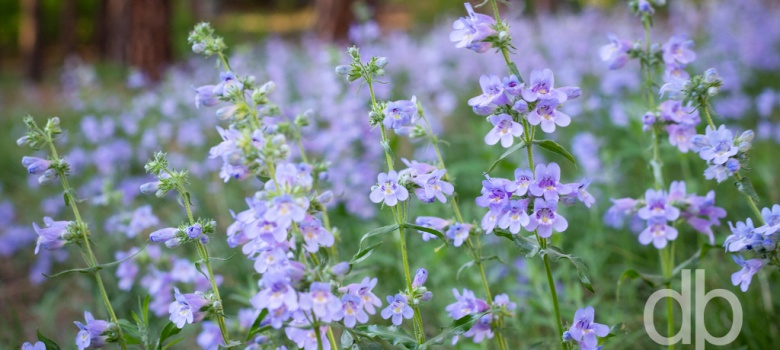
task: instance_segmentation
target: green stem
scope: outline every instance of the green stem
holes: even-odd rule
[[[328,327],[328,331],[327,334],[331,347],[332,350],[336,350],[339,348],[336,342],[335,337],[332,330],[332,327]]]
[[[72,191],[64,171],[58,169],[58,176],[60,177],[63,190],[68,197],[68,204],[71,208],[82,236],[83,244],[82,253],[87,264],[91,268],[95,267],[99,264],[91,248],[87,226],[82,219],[76,202],[72,195]],[[122,329],[118,322],[118,319],[112,306],[99,272],[95,271],[94,274],[96,283],[101,293],[101,296],[109,314],[112,323],[117,326],[118,336],[118,342],[122,350],[127,349]],[[50,147],[52,157],[55,162],[59,163],[60,160],[53,141],[50,135],[43,133],[47,138],[47,142]]]

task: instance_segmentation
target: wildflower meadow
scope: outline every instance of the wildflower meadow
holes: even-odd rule
[[[223,22],[198,22],[178,44],[189,51],[156,81],[136,70],[114,75],[80,59],[67,60],[52,93],[34,96],[2,87],[0,205],[0,349],[501,349],[775,349],[780,338],[780,189],[778,185],[780,131],[780,4],[769,0],[703,1],[630,0],[598,6],[585,2],[567,10],[529,15],[523,1],[486,0],[447,4],[445,11],[418,27],[388,30],[369,16],[356,16],[343,42],[325,42],[309,34],[243,39],[224,36]],[[40,108],[35,99],[55,100],[55,108]]]

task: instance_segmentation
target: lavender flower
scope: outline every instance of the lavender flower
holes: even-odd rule
[[[505,213],[500,218],[498,221],[498,226],[503,229],[507,229],[508,228],[511,233],[515,234],[519,233],[521,227],[528,226],[530,219],[527,213],[527,208],[529,203],[529,199],[521,199],[519,200],[512,200],[509,205]]]
[[[631,47],[631,43],[624,40],[619,40],[617,36],[609,32],[608,37],[610,43],[601,47],[599,51],[600,57],[603,61],[607,62],[609,69],[614,70],[621,68],[626,64],[629,58],[628,53]]]
[[[555,109],[559,106],[559,100],[555,98],[541,100],[537,105],[536,109],[530,112],[528,116],[528,122],[532,125],[537,125],[541,124],[541,129],[546,133],[551,133],[555,131],[557,125],[563,127],[567,127],[571,122],[571,118],[567,115]]]
[[[417,108],[415,104],[415,97],[411,100],[401,100],[390,102],[388,102],[384,110],[384,114],[383,125],[389,129],[393,129],[397,131],[408,126],[417,119]]]
[[[514,185],[517,188],[512,192],[519,196],[524,196],[533,182],[534,176],[530,169],[521,169],[517,168],[514,173],[515,178]]]
[[[522,85],[519,81],[518,77],[513,74],[502,79],[504,87],[506,93],[512,96],[519,96],[522,91]],[[523,101],[522,99],[517,101]]]
[[[490,16],[474,12],[470,3],[463,3],[469,16],[458,19],[452,25],[453,30],[449,36],[450,41],[456,43],[456,48],[467,48],[480,53],[485,51],[491,47],[490,43],[482,42],[489,37],[497,34],[494,28],[496,21]]]
[[[645,220],[648,220],[652,218],[660,218],[671,221],[676,220],[679,216],[680,212],[679,209],[667,203],[667,194],[662,190],[656,191],[648,188],[645,193],[645,199],[646,205],[638,210],[639,217]]]
[[[65,238],[67,234],[67,229],[71,222],[65,221],[55,221],[49,217],[44,217],[45,228],[40,228],[37,223],[33,223],[33,227],[38,236],[35,250],[35,254],[38,254],[41,248],[48,250],[54,250],[61,249],[67,242]]]
[[[489,178],[482,181],[483,187],[481,191],[482,195],[475,200],[477,205],[481,207],[487,207],[494,211],[500,212],[509,201],[511,195],[507,188],[508,186],[510,190],[514,190],[514,185],[509,180],[497,178]]]
[[[415,224],[419,226],[431,228],[438,231],[443,231],[450,223],[451,221],[436,217],[424,216],[416,217]],[[422,235],[423,241],[428,241],[431,239],[438,239],[438,237],[430,233],[423,231],[419,231]]]
[[[696,54],[691,49],[693,45],[693,41],[686,38],[685,36],[677,35],[670,37],[669,41],[662,46],[664,63],[675,63],[688,64],[696,59]]]
[[[330,286],[328,283],[320,282],[315,282],[311,284],[309,293],[301,293],[299,301],[299,305],[302,310],[311,312],[318,317],[320,321],[326,322],[330,322],[338,319],[339,314],[342,308],[341,301],[331,293]]]
[[[455,247],[460,247],[464,241],[468,239],[470,230],[471,230],[472,226],[471,224],[457,223],[457,222],[449,226],[449,227],[445,234],[447,238],[452,239]]]
[[[218,325],[213,322],[206,321],[202,323],[202,329],[196,338],[196,342],[202,349],[207,350],[218,350],[220,346],[224,344],[222,337],[221,331]]]
[[[766,224],[755,229],[756,232],[766,235],[771,235],[777,232],[780,228],[780,205],[774,204],[771,210],[768,208],[763,208],[761,212],[763,218]]]
[[[554,99],[558,101],[552,106],[555,106],[566,101],[567,97],[565,93],[554,88],[554,79],[553,72],[549,69],[540,70],[535,69],[531,72],[530,79],[530,85],[522,90],[522,96],[525,101],[530,102],[538,100],[547,100]]]
[[[315,350],[320,349],[318,339],[326,339],[328,327],[320,326],[319,329],[313,328],[302,312],[298,312],[293,322],[290,323],[290,327],[285,328],[285,333],[289,339],[297,345],[299,349],[308,350]],[[330,342],[324,341],[323,340],[321,350],[331,350]],[[316,332],[320,332],[319,338]]]
[[[483,300],[477,299],[472,291],[465,289],[463,289],[462,295],[457,289],[453,289],[452,291],[457,301],[454,303],[448,305],[445,309],[448,313],[450,317],[456,320],[470,314],[481,312],[487,310],[490,306]]]
[[[418,176],[414,181],[414,182],[422,187],[421,193],[415,192],[422,202],[432,201],[434,197],[443,203],[447,202],[446,196],[452,195],[454,188],[452,184],[442,180],[443,176],[447,173],[445,169],[436,169],[432,173]]]
[[[678,235],[678,231],[674,227],[667,225],[666,219],[657,217],[649,219],[647,228],[640,233],[639,237],[639,241],[642,245],[646,245],[652,242],[657,249],[662,249],[666,246],[668,241],[672,241],[676,239]]]
[[[428,273],[426,269],[424,268],[419,268],[416,273],[414,279],[412,283],[412,288],[418,288],[423,286],[427,279]]]
[[[34,345],[29,342],[25,342],[21,347],[21,350],[46,350],[46,346],[43,342],[37,341]]]
[[[484,314],[467,332],[463,333],[463,337],[472,337],[474,343],[481,343],[485,338],[489,339],[493,338],[494,334],[491,327],[493,318],[492,314]]]
[[[538,164],[535,169],[535,175],[536,181],[529,186],[529,192],[534,196],[543,197],[547,200],[556,201],[559,199],[559,195],[564,195],[570,192],[569,186],[560,183],[560,167],[556,162],[552,162],[547,165],[543,164]]]
[[[755,229],[751,218],[747,218],[745,222],[737,222],[735,227],[730,221],[729,224],[732,234],[728,236],[724,242],[724,247],[727,252],[738,252],[746,249],[750,250],[754,247],[752,246],[760,243],[763,237],[755,232]]]
[[[743,257],[739,256],[732,256],[733,260],[743,268],[731,275],[731,281],[734,286],[740,285],[740,289],[744,292],[747,291],[754,275],[765,265],[765,261],[758,259],[752,259],[745,261]]]
[[[592,348],[598,345],[597,337],[606,337],[610,332],[609,328],[605,325],[594,322],[594,318],[595,312],[592,306],[587,307],[576,311],[572,325],[568,331],[572,339],[576,341],[582,341],[587,346]]]
[[[669,135],[669,141],[671,145],[676,146],[682,153],[687,153],[689,149],[693,148],[693,138],[696,133],[695,126],[688,124],[670,124],[665,127]]]
[[[79,350],[85,349],[89,347],[98,348],[105,346],[107,340],[107,336],[103,335],[109,328],[109,322],[102,320],[96,320],[90,312],[85,311],[84,314],[86,325],[76,321],[74,322],[80,330],[76,337],[75,342]]]
[[[290,195],[284,194],[273,199],[264,216],[265,220],[275,221],[280,227],[289,227],[292,222],[300,222],[306,217],[306,210],[310,204],[305,197],[294,198]]]
[[[395,206],[400,201],[404,201],[408,199],[408,192],[406,188],[398,184],[398,175],[393,169],[387,173],[380,173],[377,178],[379,185],[374,187],[369,197],[372,202],[377,203],[383,202],[389,206]]]
[[[26,156],[22,158],[22,165],[26,167],[29,174],[35,175],[39,175],[44,173],[48,169],[49,169],[51,165],[51,161],[45,159],[34,157],[30,157]]]
[[[216,105],[219,101],[218,97],[214,93],[215,85],[204,85],[193,89],[195,92],[195,104],[196,108],[200,108],[202,106],[211,107]]]
[[[413,309],[408,305],[407,298],[399,293],[394,296],[387,296],[386,299],[389,305],[381,311],[381,317],[384,319],[388,319],[392,317],[392,323],[396,326],[400,326],[403,319],[411,319],[414,315]]]
[[[206,299],[202,293],[198,292],[195,293],[181,294],[178,288],[174,287],[174,292],[175,300],[169,305],[170,321],[174,323],[180,330],[187,323],[191,324],[202,321],[206,315],[205,307],[210,304],[210,301]]]
[[[353,328],[356,324],[356,322],[365,323],[368,321],[368,314],[363,310],[361,298],[355,295],[347,294],[342,297],[342,305],[341,314],[343,318],[344,325],[349,328]]]
[[[164,242],[168,247],[174,247],[179,244],[179,240],[176,236],[178,229],[176,228],[164,228],[153,232],[150,234],[149,238],[151,242],[156,243]]]
[[[319,250],[320,246],[329,247],[334,244],[334,236],[324,228],[319,220],[312,216],[308,215],[300,225],[300,230],[305,242],[305,247],[308,252],[313,253]]]
[[[733,133],[724,126],[726,125],[721,125],[716,131],[709,127],[708,126],[706,133],[706,140],[708,141],[709,145],[702,147],[699,153],[701,158],[716,165],[723,165],[731,157],[736,155],[739,150],[734,145]]]
[[[502,114],[498,115],[493,115],[488,118],[489,120],[494,126],[487,134],[483,140],[489,145],[495,145],[500,139],[502,147],[507,148],[511,146],[514,142],[514,137],[520,137],[523,133],[523,128],[521,124],[513,121],[512,117],[507,114]]]
[[[261,310],[265,308],[272,310],[277,309],[284,306],[288,309],[294,309],[298,308],[298,296],[296,291],[292,285],[289,279],[284,272],[273,271],[263,274],[261,281],[263,289],[254,296],[251,300],[252,306],[256,309]]]
[[[534,212],[526,228],[529,231],[537,230],[538,235],[543,238],[547,238],[551,236],[554,229],[557,232],[562,232],[566,230],[568,226],[566,219],[557,213],[557,200],[545,200],[541,198],[536,198],[534,202]]]
[[[509,101],[505,93],[503,84],[500,78],[496,75],[490,74],[492,75],[482,75],[479,80],[480,86],[482,90],[482,95],[469,99],[468,105],[474,107],[486,107],[494,105],[501,105],[509,103]]]

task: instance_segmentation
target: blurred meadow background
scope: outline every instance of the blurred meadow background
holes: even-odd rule
[[[22,118],[29,113],[41,123],[46,117],[59,116],[66,134],[60,146],[70,164],[84,215],[99,243],[94,249],[100,261],[113,261],[146,244],[150,232],[184,217],[174,201],[139,195],[139,185],[150,180],[142,166],[158,149],[168,152],[173,167],[191,170],[196,211],[217,220],[217,234],[209,244],[215,256],[228,257],[236,252],[225,243],[225,230],[257,186],[253,181],[223,183],[219,176],[219,159],[208,159],[209,149],[220,141],[214,109],[195,108],[193,88],[218,79],[212,63],[191,54],[186,35],[196,23],[208,20],[225,39],[234,69],[277,83],[273,97],[288,116],[312,110],[312,124],[304,129],[303,145],[312,156],[330,162],[329,178],[337,201],[331,205],[331,223],[338,228],[338,255],[346,260],[356,252],[361,235],[393,219],[368,200],[368,193],[383,165],[383,151],[367,121],[368,100],[334,73],[334,66],[348,62],[345,49],[355,43],[364,55],[387,56],[386,84],[376,87],[380,99],[407,99],[414,95],[425,107],[440,138],[447,141],[443,149],[467,221],[478,223],[485,211],[475,205],[485,170],[505,151],[482,141],[490,126],[465,103],[479,92],[480,74],[506,74],[501,56],[456,49],[448,38],[453,19],[464,15],[463,1],[259,0],[188,1],[180,0],[0,0],[0,275],[0,349],[11,349],[34,337],[37,329],[70,349],[83,310],[105,314],[91,279],[74,275],[48,279],[42,275],[82,266],[74,250],[33,253],[36,236],[31,223],[68,215],[57,183],[40,185],[19,162],[29,152],[14,143],[25,131]],[[534,68],[553,68],[557,84],[581,86],[583,95],[563,108],[574,120],[554,136],[577,158],[576,166],[555,154],[536,151],[539,160],[561,163],[566,183],[591,177],[596,206],[562,208],[571,228],[552,239],[567,252],[580,257],[589,268],[595,293],[582,288],[570,264],[554,264],[564,320],[570,323],[575,310],[592,304],[599,322],[619,326],[621,336],[607,344],[609,349],[656,349],[641,323],[646,298],[656,290],[637,280],[620,278],[628,268],[656,275],[660,269],[657,249],[639,244],[636,236],[643,226],[629,219],[621,229],[603,223],[611,198],[640,197],[652,182],[649,134],[642,131],[643,106],[638,63],[611,72],[597,54],[610,32],[630,41],[643,38],[642,26],[621,0],[514,1],[500,9],[511,28],[517,50],[511,55],[524,75]],[[763,208],[780,201],[778,149],[780,130],[780,2],[769,0],[679,0],[657,9],[652,35],[660,43],[673,33],[692,37],[698,58],[691,66],[697,73],[714,66],[725,82],[714,104],[719,119],[737,130],[753,129],[756,133],[749,169]],[[524,258],[502,238],[481,236],[485,255],[499,257],[487,264],[490,283],[518,304],[515,318],[508,322],[509,343],[524,349],[547,349],[555,331],[541,260]],[[744,294],[729,281],[737,267],[719,246],[704,254],[696,266],[706,271],[706,289],[722,288],[737,293],[746,317],[738,340],[724,349],[773,349],[780,340],[780,276],[775,269],[764,269]],[[170,295],[172,286],[201,283],[192,264],[181,264],[188,251],[149,246],[128,265],[104,271],[110,295],[120,315],[136,308],[138,295]],[[434,299],[421,307],[431,334],[449,322],[443,308],[454,301],[451,288],[481,290],[479,276],[465,251],[440,247],[436,241],[424,242],[416,232],[408,236],[412,269],[427,267]],[[703,179],[704,164],[695,153],[682,154],[664,138],[661,144],[666,179],[686,180],[689,192],[702,195],[715,189],[717,204],[729,213],[714,231],[717,247],[730,234],[727,221],[741,221],[751,213],[730,179],[720,184]],[[239,252],[237,258],[215,264],[228,315],[235,315],[257,291],[257,274]],[[404,286],[395,239],[386,237],[383,247],[357,268],[355,277],[381,276],[377,295],[392,294]],[[717,299],[709,303],[705,318],[709,333],[723,336],[731,325],[731,312],[727,302]],[[706,237],[684,226],[676,244],[677,262],[687,259],[708,242]],[[431,148],[397,137],[392,142],[399,158],[433,159]],[[515,153],[490,174],[506,178],[526,162],[524,152]],[[412,204],[416,215],[450,216],[447,206]],[[189,336],[181,348],[195,347],[201,325],[183,329]],[[489,349],[495,344],[460,341],[458,349]],[[162,298],[154,322],[167,322],[167,303]],[[656,328],[665,335],[664,311],[657,307]],[[153,285],[163,275],[169,282],[165,287]],[[680,291],[679,278],[672,287]]]

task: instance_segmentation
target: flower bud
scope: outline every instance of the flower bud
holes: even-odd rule
[[[163,242],[167,242],[174,239],[176,234],[177,230],[176,228],[164,228],[159,230],[152,232],[149,237],[151,242],[156,243]]]
[[[720,80],[720,78],[717,72],[714,68],[710,68],[705,71],[704,76],[704,81],[707,83],[714,83]]]
[[[322,181],[327,181],[329,177],[329,173],[326,171],[322,171],[324,172],[319,173],[318,178]],[[323,204],[327,204],[325,203],[323,202]]]
[[[384,68],[388,63],[388,58],[386,57],[380,57],[376,59],[375,63],[378,68]]]
[[[348,65],[340,65],[335,68],[335,70],[336,74],[340,76],[346,76],[349,74],[350,68]]]
[[[420,298],[421,301],[426,302],[431,300],[433,295],[431,291],[426,291],[425,294],[424,292]]]
[[[324,205],[328,204],[332,202],[334,198],[333,192],[328,190],[324,192],[317,197],[317,200]]]
[[[275,134],[277,135],[274,135],[271,141],[272,144],[276,146],[278,146],[282,145],[286,143],[286,138],[284,135],[280,134]]]
[[[427,279],[428,274],[427,270],[423,268],[419,268],[416,273],[416,274],[412,283],[412,288],[418,288],[422,286],[423,286]]]
[[[57,172],[53,169],[47,169],[38,179],[39,184],[43,184],[44,183],[52,180],[57,177]]]
[[[378,69],[375,74],[377,76],[384,76],[385,74],[385,70],[383,69]]]
[[[16,142],[18,146],[24,146],[29,144],[30,140],[30,138],[26,135],[18,139],[17,140]]]
[[[265,83],[258,89],[263,93],[268,94],[274,93],[276,85],[275,84],[273,81],[269,81]]]
[[[351,268],[348,262],[340,262],[331,267],[331,269],[332,273],[339,276],[342,276],[349,272],[350,268]]]
[[[140,186],[140,191],[145,194],[151,194],[157,192],[161,183],[160,181],[154,181],[156,182],[151,182],[145,183]]]
[[[740,163],[737,159],[731,158],[726,161],[725,166],[730,173],[736,173],[741,168],[741,164]]]
[[[717,87],[713,86],[707,89],[707,94],[710,96],[714,96],[718,94],[719,90]]]
[[[199,42],[192,45],[192,51],[197,54],[203,53],[205,49],[205,45],[202,43]]]
[[[353,58],[358,58],[359,56],[359,50],[357,47],[353,46],[347,50],[347,51],[349,55]]]
[[[507,31],[503,30],[498,33],[498,37],[500,41],[505,41],[509,37],[509,33]]]

